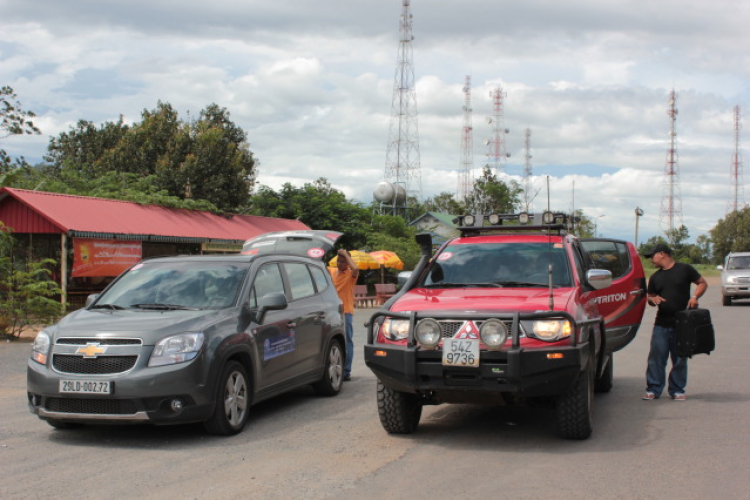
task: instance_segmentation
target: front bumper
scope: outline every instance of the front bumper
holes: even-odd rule
[[[567,391],[590,362],[595,362],[591,357],[591,348],[589,335],[581,339],[575,334],[568,345],[555,344],[547,348],[525,348],[521,346],[518,326],[520,319],[530,319],[536,317],[565,317],[574,323],[576,332],[588,325],[598,324],[600,320],[576,323],[569,315],[560,312],[546,313],[514,314],[511,332],[512,346],[498,351],[481,351],[479,367],[451,367],[442,365],[442,350],[422,350],[410,336],[406,346],[375,343],[372,329],[377,325],[376,316],[396,316],[400,314],[380,311],[374,316],[369,325],[368,343],[365,347],[365,362],[383,384],[393,390],[421,395],[427,403],[460,402],[490,402],[502,400],[506,393],[527,397],[556,396]],[[416,314],[411,313],[413,324],[420,319]],[[429,317],[437,317],[433,311]],[[458,315],[448,315],[454,319]]]
[[[30,359],[27,368],[27,397],[30,411],[42,419],[76,423],[157,423],[164,424],[203,421],[210,417],[214,408],[213,391],[207,385],[207,375],[202,356],[186,363],[152,368],[147,367],[148,355],[141,354],[133,369],[123,373],[90,375],[69,373],[62,373],[46,365],[42,365]],[[111,394],[73,394],[60,392],[60,380],[85,381],[108,381],[111,386]]]
[[[723,296],[734,298],[750,298],[750,284],[728,284],[726,285],[722,285],[722,292]]]

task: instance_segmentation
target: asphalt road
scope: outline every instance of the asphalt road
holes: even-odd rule
[[[750,498],[750,431],[750,393],[746,355],[750,350],[750,302],[721,307],[719,289],[714,284],[700,306],[710,308],[717,332],[717,351],[691,359],[687,402],[641,400],[653,309],[648,310],[637,339],[615,358],[615,386],[609,394],[596,396],[594,435],[587,441],[564,441],[555,436],[552,410],[536,408],[478,407],[462,405],[426,407],[418,432],[410,436],[389,436],[380,427],[375,404],[375,378],[362,362],[363,323],[371,311],[362,309],[355,314],[357,355],[352,380],[337,398],[319,398],[306,388],[256,406],[243,434],[225,439],[206,435],[200,426],[160,427],[95,427],[57,431],[27,412],[25,397],[25,368],[30,346],[27,342],[3,343],[0,352],[0,498],[230,498],[454,498],[458,497],[634,499]]]

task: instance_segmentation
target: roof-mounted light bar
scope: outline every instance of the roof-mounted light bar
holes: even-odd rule
[[[538,214],[523,212],[516,214],[499,214],[477,215],[468,214],[456,217],[453,221],[463,233],[498,230],[514,231],[527,230],[553,230],[562,231],[572,229],[573,223],[580,222],[580,218],[560,212],[545,211]]]

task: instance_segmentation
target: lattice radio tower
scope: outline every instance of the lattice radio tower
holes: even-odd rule
[[[506,93],[502,91],[500,86],[489,92],[490,96],[493,100],[493,116],[486,119],[492,128],[492,137],[484,142],[488,146],[487,157],[487,164],[492,170],[494,174],[499,175],[505,174],[506,159],[510,156],[506,151],[506,146],[505,135],[510,131],[504,127],[504,100]]]
[[[393,91],[391,118],[385,169],[385,181],[405,190],[407,196],[414,196],[421,200],[421,183],[417,104],[414,83],[414,69],[412,57],[412,15],[410,11],[410,0],[402,0],[402,10],[400,18],[400,39]],[[406,199],[401,207],[398,203],[393,203],[394,215],[399,213],[406,214]]]
[[[682,225],[682,206],[679,182],[679,176],[677,160],[675,123],[678,112],[676,108],[676,101],[677,95],[674,89],[669,93],[669,103],[668,114],[670,118],[670,135],[665,167],[665,174],[663,184],[660,218],[660,224],[663,230],[668,231],[675,229],[676,220]]]
[[[731,210],[736,211],[742,209],[745,205],[744,197],[743,168],[740,146],[741,115],[739,104],[733,108],[734,110],[735,147],[732,160],[730,176],[732,185],[732,201]]]
[[[534,195],[532,192],[533,187],[532,184],[532,166],[531,161],[532,157],[531,152],[531,129],[527,128],[525,131],[525,163],[523,183],[524,187],[524,206],[526,212],[533,212],[532,208],[531,208]]]
[[[461,151],[461,157],[458,175],[458,199],[464,202],[473,189],[473,138],[472,115],[471,92],[471,77],[467,74],[464,89],[465,101],[463,109],[464,113],[464,119],[462,132]]]

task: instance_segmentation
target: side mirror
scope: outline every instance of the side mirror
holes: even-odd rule
[[[97,294],[91,294],[87,296],[84,307],[88,308],[99,296],[101,294],[95,293]]]
[[[587,281],[590,286],[596,290],[600,290],[611,286],[612,282],[612,275],[609,270],[597,269],[592,269],[587,272],[586,277]]]
[[[256,314],[256,322],[260,324],[262,323],[266,313],[271,310],[282,310],[288,308],[288,302],[285,295],[280,292],[272,292],[262,297],[260,301],[260,305]]]
[[[722,271],[724,270],[724,267],[721,265],[717,265],[716,269]]]

